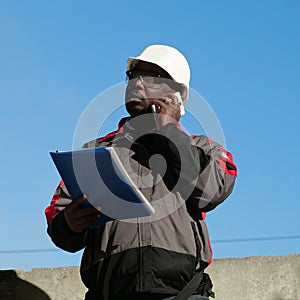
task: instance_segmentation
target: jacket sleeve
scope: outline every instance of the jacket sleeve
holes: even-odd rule
[[[64,212],[65,207],[72,201],[64,185],[63,181],[61,181],[55,192],[50,204],[45,211],[46,216],[48,225],[47,232],[56,246],[66,251],[71,252],[75,252],[80,250],[84,248],[86,244],[87,231],[80,233],[76,233],[70,230],[66,222]]]
[[[194,190],[190,198],[191,204],[205,212],[212,210],[226,199],[232,192],[237,174],[237,169],[235,164],[234,164],[232,155],[219,144],[204,136],[197,137],[193,137],[197,147],[203,150],[203,152],[209,159],[207,166],[203,169],[198,177]]]
[[[169,172],[168,176],[173,178],[173,182],[177,181],[173,188],[177,189],[187,201],[188,209],[194,211],[198,216],[200,212],[206,212],[212,210],[226,199],[232,191],[237,174],[237,170],[230,153],[225,150],[222,146],[215,142],[204,136],[195,136],[191,137],[180,130],[173,124],[169,124],[159,129],[163,136],[167,137],[166,141],[167,145],[164,147],[166,152],[165,156],[167,160]]]

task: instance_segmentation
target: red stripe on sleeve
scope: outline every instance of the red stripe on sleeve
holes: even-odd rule
[[[209,260],[208,261],[208,265],[210,265],[213,259],[213,252],[211,242],[209,236],[208,238],[208,242],[210,250],[211,255]]]
[[[234,162],[233,161],[233,157],[231,153],[227,151],[221,146],[222,155],[221,158],[217,158],[216,160],[221,167],[225,172],[226,173],[233,176],[237,176],[237,168]],[[213,143],[214,141],[208,137],[209,143]]]
[[[54,195],[51,200],[51,202],[49,206],[45,209],[45,216],[46,214],[47,223],[49,223],[54,216],[55,216],[57,212],[55,207],[55,203],[60,197],[60,196],[59,192],[64,183],[63,182],[61,179],[59,186],[58,186]]]

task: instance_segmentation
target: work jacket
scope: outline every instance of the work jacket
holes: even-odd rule
[[[85,299],[125,299],[130,293],[141,292],[176,294],[183,288],[194,275],[196,268],[205,267],[211,262],[212,254],[205,219],[205,213],[213,209],[227,198],[232,191],[237,172],[230,153],[221,146],[205,136],[189,136],[174,124],[165,125],[157,132],[141,134],[129,126],[122,120],[117,131],[85,144],[83,148],[100,147],[114,147],[124,167],[138,188],[155,209],[155,213],[151,216],[125,220],[112,220],[96,228],[90,228],[81,233],[74,233],[67,227],[63,210],[71,201],[62,181],[58,187],[50,205],[46,210],[48,225],[48,233],[55,244],[66,251],[75,252],[84,248],[80,271],[83,282],[89,290]]]

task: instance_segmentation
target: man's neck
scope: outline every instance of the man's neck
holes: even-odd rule
[[[145,114],[137,117],[131,118],[130,118],[126,123],[129,129],[146,134],[144,133],[153,132],[155,129],[156,131],[156,125],[155,120],[153,114]]]

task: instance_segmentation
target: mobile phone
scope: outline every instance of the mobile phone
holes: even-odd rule
[[[156,113],[156,107],[153,103],[151,106],[151,108],[153,113]]]
[[[180,104],[180,113],[182,117],[185,113],[185,111],[181,95],[180,96],[180,92],[177,92],[173,94],[177,97],[178,101],[179,106]]]

